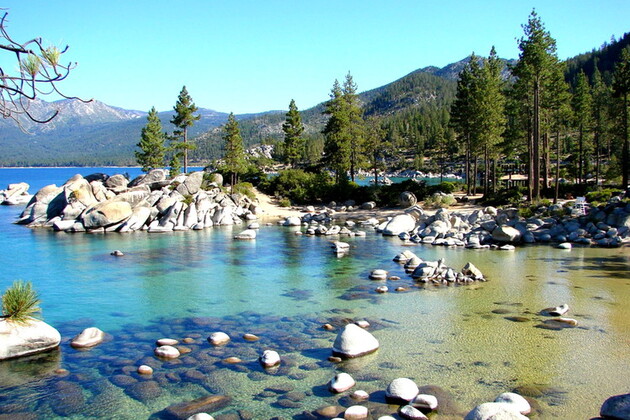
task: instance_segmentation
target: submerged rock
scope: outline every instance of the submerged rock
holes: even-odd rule
[[[621,394],[623,395],[618,395],[608,398],[603,404],[600,411],[601,416],[607,419],[630,419],[630,394]]]
[[[29,355],[46,351],[53,349],[59,346],[61,339],[59,331],[43,321],[31,319],[22,324],[6,319],[0,320],[0,360],[14,358]]]
[[[494,402],[490,402],[479,405],[469,412],[464,418],[464,420],[528,420],[528,418],[520,413],[512,404]]]
[[[216,332],[211,334],[208,338],[209,343],[215,346],[220,346],[226,344],[230,341],[230,336],[223,332]]]
[[[347,324],[338,334],[333,345],[333,355],[348,358],[352,358],[362,356],[376,351],[379,347],[379,342],[371,333],[354,324]]]
[[[344,392],[348,390],[353,387],[356,383],[352,376],[344,372],[342,372],[335,375],[331,380],[328,385],[329,390],[334,393],[339,393]]]
[[[276,351],[270,350],[265,350],[261,356],[260,357],[260,363],[264,366],[262,367],[268,368],[276,366],[280,364],[281,363],[281,359],[279,355]]]
[[[96,327],[91,327],[85,329],[78,335],[72,339],[70,345],[75,348],[88,348],[93,347],[99,344],[104,340],[105,334],[104,332]]]
[[[222,395],[210,395],[208,396],[202,397],[191,401],[183,402],[171,405],[164,410],[167,415],[177,419],[186,419],[189,417],[202,412],[214,412],[226,406],[230,403],[231,399],[230,397]]]

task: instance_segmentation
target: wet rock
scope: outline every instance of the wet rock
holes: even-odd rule
[[[387,278],[387,271],[382,269],[374,269],[370,274],[370,279],[375,280],[386,280]]]
[[[187,418],[186,420],[215,420],[214,417],[206,413],[197,413]]]
[[[362,390],[355,390],[350,396],[353,400],[360,401],[364,401],[369,399],[369,395],[366,391]]]
[[[301,220],[299,217],[295,216],[291,216],[286,218],[283,224],[283,226],[301,226]]]
[[[105,337],[105,333],[101,330],[96,327],[91,327],[85,329],[78,335],[74,337],[71,341],[70,345],[75,348],[90,348],[95,346],[99,344],[103,341]]]
[[[406,419],[419,420],[428,420],[428,417],[419,410],[411,405],[405,405],[400,408],[398,412],[399,412],[400,416]]]
[[[234,236],[234,239],[245,240],[252,240],[256,238],[257,234],[256,230],[254,229],[247,229],[243,231]]]
[[[159,346],[165,346],[163,345],[173,346],[177,345],[179,343],[178,340],[169,338],[161,338],[156,341],[156,345]]]
[[[345,372],[341,372],[336,374],[331,380],[328,385],[329,390],[334,393],[339,393],[344,392],[348,390],[353,387],[356,383],[352,376]]]
[[[410,403],[413,407],[421,409],[430,410],[432,411],[437,409],[438,405],[438,401],[436,397],[432,395],[426,394],[418,394]]]
[[[279,365],[281,363],[281,359],[279,355],[276,351],[270,350],[265,350],[261,356],[260,357],[260,363],[261,363],[263,367],[268,368]]]
[[[347,408],[344,413],[344,419],[349,420],[362,420],[368,418],[369,412],[367,407],[358,405],[354,405]]]
[[[133,398],[144,403],[158,397],[162,394],[162,390],[160,386],[157,382],[153,381],[141,381],[135,383],[131,385],[125,389],[125,393],[126,393]]]
[[[465,416],[464,420],[529,420],[526,416],[520,414],[512,404],[490,402],[492,403],[484,403],[476,407]]]
[[[496,398],[494,402],[499,403],[504,403],[512,405],[515,410],[524,415],[531,413],[531,407],[529,403],[525,398],[518,394],[509,392],[501,394]]]
[[[110,378],[110,382],[115,385],[121,387],[126,387],[132,384],[137,382],[137,379],[127,375],[115,375]]]
[[[121,251],[119,250],[115,250],[111,252],[110,255],[118,257],[120,257],[124,256],[124,253]],[[74,224],[74,220],[72,223]]]
[[[341,357],[350,358],[358,357],[376,351],[379,347],[379,342],[372,334],[365,330],[354,324],[347,324],[338,334],[333,345],[333,355]]]
[[[492,232],[492,239],[498,242],[503,242],[512,243],[519,242],[521,238],[521,234],[519,230],[515,228],[510,226],[503,225],[501,226],[497,226]]]
[[[168,407],[164,411],[164,413],[176,419],[185,419],[196,414],[203,412],[205,413],[217,411],[226,406],[230,403],[231,399],[230,397],[221,395],[210,395],[190,401],[174,404]]]
[[[235,364],[242,363],[242,361],[240,358],[233,356],[231,357],[230,357],[223,359],[223,362],[227,364]]]
[[[175,347],[166,345],[158,347],[154,350],[154,354],[158,357],[166,359],[174,359],[179,357],[180,356],[180,352]]]
[[[211,334],[208,338],[209,343],[215,346],[221,346],[227,344],[230,340],[230,338],[226,333],[222,332],[216,332]]]
[[[61,339],[61,335],[56,329],[42,321],[33,319],[23,324],[18,324],[3,318],[0,322],[0,336],[2,339],[0,342],[0,360],[14,358],[47,351],[55,348],[59,346]]]
[[[243,335],[243,339],[244,339],[247,341],[256,341],[260,340],[260,338],[254,334],[247,333]]]
[[[387,293],[389,289],[388,288],[387,286],[380,286],[375,289],[375,291],[378,293],[382,293],[380,294]]]
[[[555,318],[547,320],[544,321],[544,323],[551,326],[555,326],[563,328],[569,328],[578,326],[578,324],[577,320],[571,318],[567,318],[562,317],[558,318]]]
[[[543,309],[541,312],[548,315],[553,316],[557,316],[559,317],[565,314],[569,311],[569,307],[568,304],[563,304],[559,306]]]
[[[144,375],[151,375],[153,372],[153,368],[147,365],[142,365],[138,367],[137,372],[138,373]]]
[[[565,249],[569,250],[572,249],[572,244],[569,242],[562,242],[557,245],[557,248],[561,249]]]
[[[344,407],[333,405],[323,407],[319,408],[314,412],[319,416],[325,418],[333,418],[337,417],[342,413],[344,412]]]
[[[603,404],[600,411],[601,416],[607,419],[623,419],[625,420],[630,419],[630,394],[621,394],[623,395],[618,395],[608,398]]]
[[[392,381],[388,386],[385,392],[387,400],[391,400],[394,402],[399,402],[401,401],[408,402],[414,399],[419,393],[419,389],[415,382],[410,379],[406,378],[397,378]]]
[[[85,411],[85,398],[81,387],[75,383],[66,381],[59,381],[53,385],[49,398],[49,402],[52,410],[59,416],[69,416],[81,413]]]

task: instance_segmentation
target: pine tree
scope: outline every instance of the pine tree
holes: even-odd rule
[[[349,71],[345,79],[342,89],[344,101],[348,118],[347,134],[350,154],[350,167],[349,169],[351,179],[354,183],[356,170],[361,166],[363,158],[364,124],[362,117],[362,113],[357,92],[357,87]]]
[[[517,63],[513,70],[513,74],[517,77],[516,88],[525,94],[525,100],[530,111],[531,120],[528,141],[529,169],[528,173],[530,193],[530,200],[536,200],[540,199],[541,145],[541,111],[546,104],[540,102],[553,74],[553,70],[558,62],[556,51],[556,42],[545,28],[534,9],[529,17],[527,25],[523,25],[524,35],[519,41],[519,48],[521,52]]]
[[[578,131],[577,171],[577,181],[581,184],[585,183],[586,167],[588,162],[588,158],[590,146],[588,139],[588,134],[590,130],[592,114],[592,99],[589,85],[586,76],[582,70],[578,75],[577,82],[572,100],[572,104],[574,115],[574,125]]]
[[[330,100],[325,105],[325,109],[324,113],[330,116],[322,132],[325,137],[323,161],[328,168],[335,172],[336,182],[339,183],[347,179],[347,173],[350,168],[350,145],[347,133],[350,119],[347,110],[343,96],[343,92],[339,82],[335,80],[330,96]]]
[[[628,189],[630,172],[630,156],[629,121],[630,77],[630,48],[626,48],[621,52],[620,61],[616,64],[613,76],[613,88],[614,96],[619,99],[619,112],[621,119],[621,131],[620,136],[622,143],[622,152],[621,156],[622,170],[622,188]]]
[[[165,146],[165,134],[162,130],[162,125],[156,110],[153,106],[148,114],[146,126],[142,128],[140,141],[136,146],[141,149],[135,152],[136,159],[139,165],[141,165],[144,172],[147,172],[153,169],[162,167],[164,163],[166,149]]]
[[[292,99],[289,106],[289,110],[286,114],[286,119],[282,126],[284,133],[284,156],[285,162],[295,167],[300,162],[303,157],[305,145],[305,141],[302,135],[304,131],[304,126],[302,123],[301,116],[296,105],[294,100]]]
[[[181,151],[184,161],[184,172],[186,173],[188,169],[188,151],[194,149],[194,145],[188,144],[188,128],[194,125],[194,122],[200,119],[201,115],[193,115],[198,109],[195,105],[185,86],[183,86],[182,90],[181,90],[174,108],[175,114],[170,122],[177,127],[173,134],[174,138],[179,139],[183,139],[179,142],[174,142],[172,146],[175,149]]]
[[[594,150],[596,162],[595,175],[596,185],[599,185],[601,174],[601,156],[603,143],[610,143],[606,140],[610,138],[608,134],[610,130],[610,123],[609,106],[611,99],[611,89],[603,82],[601,74],[598,68],[597,61],[595,61],[592,83],[592,98],[593,124]]]
[[[239,174],[244,172],[246,164],[244,148],[239,126],[235,118],[233,113],[229,113],[228,120],[224,127],[225,133],[224,139],[225,143],[225,154],[224,158],[226,171],[231,174],[231,183],[232,189],[237,182]]]
[[[467,185],[467,193],[471,194],[471,176],[470,172],[471,144],[472,132],[474,124],[471,117],[473,105],[473,86],[472,63],[478,61],[473,52],[469,61],[458,75],[456,98],[451,107],[450,116],[450,121],[458,136],[459,140],[465,144],[465,170]]]
[[[384,169],[384,159],[392,145],[387,140],[385,133],[382,127],[382,121],[372,115],[366,120],[365,129],[365,136],[364,149],[369,165],[369,169],[373,170],[375,185],[378,185],[378,173],[379,169]]]

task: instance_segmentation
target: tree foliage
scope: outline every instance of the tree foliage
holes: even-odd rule
[[[244,171],[246,167],[245,153],[242,139],[238,123],[235,118],[233,113],[230,113],[228,120],[224,127],[224,139],[225,153],[224,158],[226,171],[231,174],[231,185],[234,186],[238,180],[238,175]]]
[[[198,110],[187,90],[184,85],[178,96],[177,102],[174,107],[175,114],[170,122],[177,128],[173,133],[174,142],[172,142],[172,148],[183,156],[183,164],[184,172],[188,171],[188,151],[194,149],[194,145],[188,143],[188,128],[194,125],[194,122],[200,119],[201,115],[194,115]]]
[[[17,280],[7,289],[2,297],[2,311],[4,317],[16,323],[26,323],[37,314],[41,312],[39,305],[40,301],[37,294],[32,288],[32,283]]]
[[[142,171],[147,172],[156,168],[161,168],[164,164],[166,150],[165,143],[166,136],[162,129],[162,125],[156,110],[153,106],[148,114],[146,126],[142,128],[140,142],[136,145],[140,150],[135,152],[137,163],[142,166]]]
[[[0,49],[15,56],[15,68],[0,67],[0,113],[3,118],[13,119],[23,130],[25,122],[48,123],[57,116],[58,110],[49,115],[41,116],[34,115],[30,110],[31,102],[41,95],[55,93],[67,99],[79,99],[79,98],[67,96],[60,91],[57,84],[67,78],[71,71],[76,67],[76,63],[62,64],[60,61],[62,56],[68,50],[68,46],[62,49],[52,46],[45,46],[41,38],[35,38],[26,42],[20,42],[13,39],[8,32],[6,26],[6,19],[9,14],[5,12],[0,20]]]
[[[613,82],[613,89],[614,95],[618,100],[618,113],[621,124],[621,131],[620,135],[622,146],[622,153],[621,157],[622,167],[622,187],[626,189],[629,184],[630,170],[630,143],[629,134],[630,78],[630,47],[626,47],[621,53],[619,62],[615,66]]]
[[[302,135],[304,131],[304,126],[302,123],[301,116],[296,105],[294,100],[292,99],[289,105],[289,110],[286,114],[286,119],[282,126],[284,134],[284,158],[285,162],[295,167],[302,159],[304,154],[305,143]]]

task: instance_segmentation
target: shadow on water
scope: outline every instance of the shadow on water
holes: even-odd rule
[[[599,277],[604,276],[617,279],[627,280],[630,269],[630,256],[626,256],[616,255],[618,256],[596,257],[574,257],[552,258],[539,258],[540,261],[556,263],[571,271],[576,270],[588,270],[598,272],[591,277]]]

